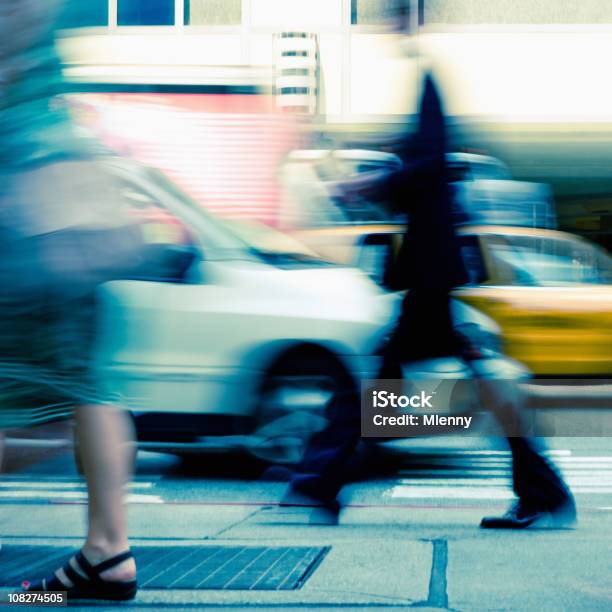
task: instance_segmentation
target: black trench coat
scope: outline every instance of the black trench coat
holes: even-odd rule
[[[386,282],[390,289],[408,291],[403,303],[400,318],[384,354],[384,362],[380,378],[400,378],[399,362],[458,353],[461,348],[453,327],[450,310],[450,290],[466,283],[468,279],[453,221],[451,196],[446,163],[447,143],[446,125],[439,94],[432,78],[429,74],[424,81],[424,89],[420,104],[418,131],[403,147],[404,169],[389,179],[387,189],[393,208],[407,215],[408,224],[398,256],[387,275]]]

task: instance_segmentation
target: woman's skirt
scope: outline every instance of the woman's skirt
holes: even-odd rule
[[[105,252],[73,249],[45,251],[47,239],[76,224],[96,228],[100,220],[120,218],[117,213],[120,191],[115,180],[96,161],[72,161],[48,164],[10,175],[0,174],[0,429],[21,428],[71,416],[74,405],[112,402],[100,393],[92,363],[96,324],[96,285],[88,276],[87,262],[92,258],[94,265]]]
[[[74,405],[102,403],[106,400],[100,394],[92,366],[92,354],[95,326],[95,297],[91,296],[62,303],[47,302],[43,303],[0,303],[0,429],[22,428],[71,417]]]

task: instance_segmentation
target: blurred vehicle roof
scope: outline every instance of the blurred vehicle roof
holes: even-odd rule
[[[365,149],[301,149],[290,152],[285,161],[285,169],[294,172],[286,175],[288,187],[298,194],[299,206],[295,218],[315,216],[314,223],[363,224],[392,222],[397,213],[389,208],[382,187],[390,173],[401,170],[403,163],[400,157],[391,153]],[[556,228],[556,213],[551,189],[549,185],[514,180],[506,164],[494,157],[470,152],[450,152],[446,156],[449,167],[449,180],[452,184],[455,220],[458,225],[483,224]],[[312,202],[308,202],[308,193],[317,200],[317,210],[312,209]],[[321,185],[318,191],[313,190],[314,183]]]
[[[501,234],[555,239],[568,239],[593,244],[591,241],[581,236],[560,230],[517,226],[495,225],[466,224],[457,228],[457,232],[461,234],[484,234],[497,235]],[[340,234],[345,235],[359,236],[363,234],[382,233],[402,233],[405,228],[405,224],[401,222],[390,222],[388,223],[358,224],[347,224],[335,226],[302,229],[297,231],[297,235],[312,233]]]
[[[496,234],[516,235],[532,237],[540,237],[577,240],[582,242],[591,244],[591,242],[580,236],[571,233],[553,229],[549,229],[534,227],[511,226],[501,225],[478,225],[474,224],[459,227],[457,231],[461,233]]]
[[[395,154],[366,149],[299,149],[291,152],[287,157],[287,161],[317,161],[332,157],[338,159],[356,161],[373,161],[386,163],[399,169],[402,163],[399,157]]]
[[[387,164],[389,168],[400,169],[403,163],[399,156],[393,153],[369,149],[353,148],[339,149],[301,149],[295,150],[288,154],[287,161],[318,161],[333,158],[354,161],[369,161]],[[447,153],[446,158],[448,162],[461,162],[473,165],[482,164],[495,166],[504,171],[504,179],[511,176],[508,166],[502,161],[495,157],[478,153],[458,151]]]
[[[492,164],[507,168],[509,167],[498,158],[484,154],[461,151],[451,152],[446,154],[447,161],[453,161],[451,162],[461,161],[471,163],[481,163]]]

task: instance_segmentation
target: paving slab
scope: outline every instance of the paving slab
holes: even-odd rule
[[[148,538],[152,539],[169,538],[198,538],[213,537],[241,522],[258,509],[250,506],[205,506],[194,504],[182,504],[178,506],[157,504],[133,504],[128,506],[129,534],[134,538]],[[84,537],[86,526],[86,506],[82,504],[0,504],[0,523],[3,533],[21,537],[43,537],[54,538],[59,537],[80,538]]]
[[[505,533],[482,539],[454,541],[448,542],[448,566],[447,573],[449,608],[457,610],[536,610],[540,611],[577,610],[612,610],[612,555],[609,538],[598,539],[590,538],[586,542],[583,531],[566,532],[561,538],[558,531],[534,531],[527,533]]]

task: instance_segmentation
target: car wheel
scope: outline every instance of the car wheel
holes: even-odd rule
[[[260,388],[258,408],[256,412],[256,422],[252,436],[253,442],[250,446],[250,452],[258,458],[274,464],[293,465],[299,463],[303,456],[310,437],[326,426],[328,409],[334,397],[338,392],[352,388],[354,384],[351,377],[342,365],[333,355],[320,351],[297,351],[284,356],[269,369]]]

